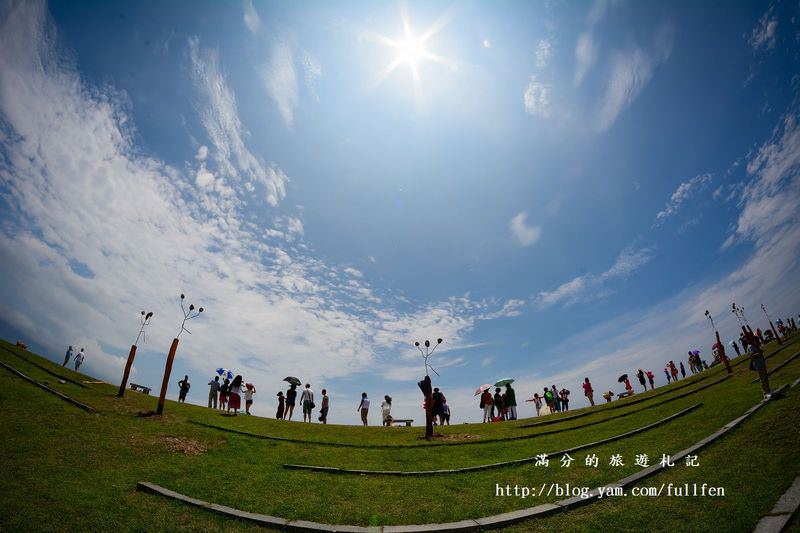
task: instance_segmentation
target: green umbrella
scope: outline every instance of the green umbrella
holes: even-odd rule
[[[495,383],[495,387],[500,387],[511,384],[515,381],[513,378],[502,378]]]

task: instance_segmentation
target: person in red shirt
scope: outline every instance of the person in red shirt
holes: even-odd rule
[[[593,389],[590,382],[588,377],[586,377],[584,382],[582,385],[585,395],[589,401],[591,406],[595,405],[593,398]]]

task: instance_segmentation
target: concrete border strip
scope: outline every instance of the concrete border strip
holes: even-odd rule
[[[759,520],[754,530],[754,533],[780,533],[785,527],[800,507],[800,476],[797,476],[794,481],[778,500],[770,512]]]
[[[800,356],[800,352],[797,352],[767,372],[768,377],[769,376],[778,371],[791,362],[799,356]],[[758,382],[760,378],[751,379],[750,383],[754,383]]]
[[[82,403],[33,379],[7,364],[1,361],[0,360],[0,365],[11,372],[42,389],[53,394],[77,407],[89,412],[95,412],[96,410],[90,406]]]
[[[546,516],[599,500],[591,497],[584,500],[579,497],[571,498],[516,511],[474,519],[468,519],[452,523],[364,527],[345,525],[335,525],[312,522],[288,520],[267,515],[242,511],[192,498],[148,482],[137,482],[137,489],[159,495],[236,518],[242,519],[268,526],[294,531],[352,532],[361,533],[407,533],[430,532],[462,532],[503,527],[527,520]],[[742,416],[686,449],[670,457],[679,460],[717,440],[730,431],[772,399],[761,401],[752,407]],[[627,487],[666,468],[658,464],[642,470],[617,482],[606,485],[606,487]],[[777,392],[784,391],[790,386],[786,385]],[[597,493],[596,489],[589,494]]]

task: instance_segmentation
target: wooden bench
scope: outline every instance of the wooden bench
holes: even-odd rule
[[[144,393],[144,394],[149,395],[151,390],[151,388],[140,385],[131,382],[130,386],[131,390],[136,391],[142,390],[140,391]]]
[[[393,419],[392,421],[392,425],[399,424],[405,424],[406,427],[410,427],[412,425],[413,419]]]
[[[620,393],[617,395],[619,400],[625,397],[631,396],[631,393],[627,391]]]

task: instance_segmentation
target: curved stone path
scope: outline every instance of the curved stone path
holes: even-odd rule
[[[461,532],[494,529],[572,509],[579,506],[598,502],[599,488],[589,492],[589,497],[584,499],[579,496],[533,507],[486,517],[439,524],[429,524],[363,527],[348,525],[336,525],[297,520],[289,520],[272,516],[247,512],[189,497],[148,482],[138,482],[137,489],[173,499],[194,506],[207,509],[234,518],[238,518],[269,527],[275,527],[292,531],[309,531],[367,533]],[[744,415],[736,418],[715,432],[683,450],[671,455],[672,460],[676,462],[714,442],[738,426],[770,401],[778,396],[774,395],[771,399],[761,401],[746,411]],[[608,485],[604,488],[616,487],[625,488],[657,473],[666,468],[656,464]],[[789,385],[785,385],[778,392],[785,391]],[[798,384],[799,378],[792,386]]]

